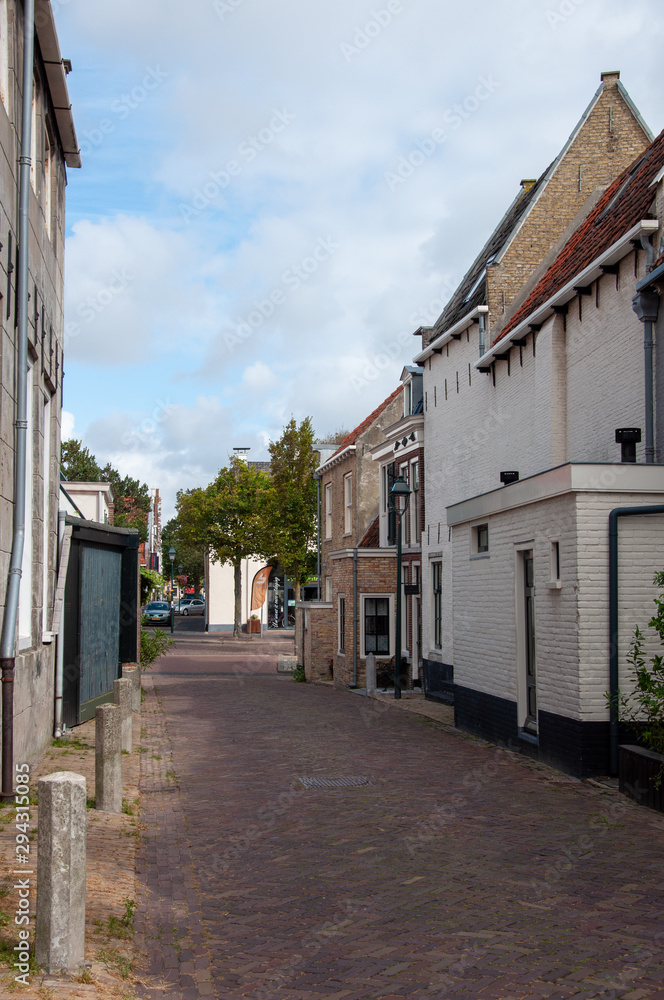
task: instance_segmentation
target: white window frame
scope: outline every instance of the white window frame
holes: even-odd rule
[[[471,559],[482,559],[489,558],[490,554],[490,529],[488,521],[483,521],[471,527],[470,549]],[[486,528],[486,549],[480,542],[480,534]]]
[[[324,485],[325,507],[325,539],[331,539],[333,523],[332,518],[332,484],[331,482]]]
[[[436,559],[431,561],[431,631],[430,640],[432,649],[437,650],[442,650],[442,598],[443,582],[442,559]],[[436,603],[439,602],[439,613],[438,617],[440,624],[440,642],[436,643]],[[440,590],[436,591],[434,585],[434,575],[436,566],[440,566]]]
[[[366,660],[365,643],[365,603],[367,599],[388,599],[389,632],[389,652],[385,654],[375,654],[377,660],[390,660],[394,654],[395,646],[395,595],[392,593],[365,593],[360,595],[360,657]]]
[[[332,603],[332,577],[327,575],[324,579],[324,598],[326,603]]]
[[[344,535],[348,535],[352,533],[353,517],[353,492],[352,473],[346,473],[343,478],[344,494]]]

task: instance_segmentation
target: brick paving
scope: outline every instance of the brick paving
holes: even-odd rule
[[[274,672],[275,642],[262,647],[197,636],[185,639],[145,679],[141,772],[143,838],[138,861],[139,902],[137,944],[145,952],[144,973],[169,985],[138,990],[145,997],[192,1000],[204,997],[261,1000],[392,1000],[415,997],[483,1000],[664,998],[664,818],[627,801],[614,791],[578,781],[449,729],[432,718],[325,686],[296,684]],[[365,776],[370,784],[304,790],[297,777]]]

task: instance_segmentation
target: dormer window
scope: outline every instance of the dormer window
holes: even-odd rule
[[[404,371],[402,378],[404,385],[404,417],[411,416],[422,412],[423,404],[423,370],[419,368],[408,366]]]

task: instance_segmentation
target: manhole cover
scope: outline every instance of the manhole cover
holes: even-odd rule
[[[370,783],[368,778],[364,776],[352,776],[320,777],[299,777],[297,780],[306,788],[325,788],[350,787],[366,785]]]

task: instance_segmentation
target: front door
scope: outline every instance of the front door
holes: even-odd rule
[[[535,616],[535,594],[533,560],[533,552],[530,550],[523,553],[524,589],[525,658],[526,678],[526,716],[524,728],[533,733],[537,733],[536,651]]]

